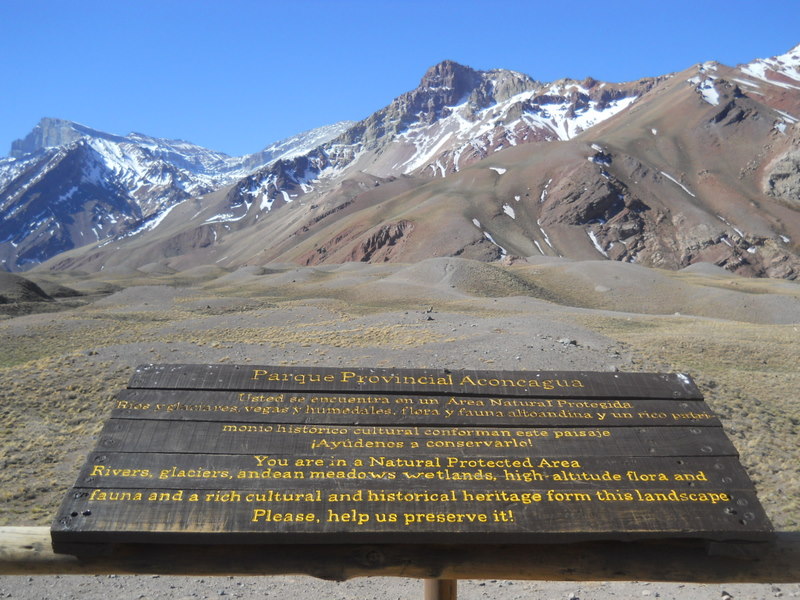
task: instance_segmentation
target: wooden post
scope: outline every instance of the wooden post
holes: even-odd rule
[[[457,580],[449,579],[424,579],[424,600],[457,600]]]

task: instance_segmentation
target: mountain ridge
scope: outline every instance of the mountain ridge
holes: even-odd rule
[[[490,260],[518,260],[541,255],[618,260],[679,269],[695,262],[711,262],[740,274],[794,279],[800,271],[794,241],[800,234],[797,221],[797,116],[800,112],[800,46],[786,54],[733,67],[708,62],[668,75],[619,84],[586,79],[541,83],[524,74],[501,69],[479,71],[445,60],[427,70],[416,87],[361,121],[348,125],[309,148],[280,157],[230,182],[150,208],[150,220],[47,262],[46,268],[135,268],[158,260],[175,268],[214,263],[230,267],[272,261],[312,264],[349,261],[412,261],[439,254]]]
[[[210,192],[270,162],[307,149],[336,134],[350,123],[344,122],[304,132],[275,143],[256,153],[239,157],[232,157],[185,141],[156,138],[139,133],[121,136],[104,132],[64,119],[43,118],[25,138],[13,142],[10,158],[0,159],[0,259],[7,270],[25,270],[63,251],[97,240],[128,234],[183,200]]]

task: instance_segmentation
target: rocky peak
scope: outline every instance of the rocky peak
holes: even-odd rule
[[[462,65],[451,60],[446,60],[428,69],[421,80],[418,90],[430,92],[436,90],[451,90],[459,92],[462,96],[473,88],[480,80],[480,76],[478,72],[467,66]]]
[[[541,85],[539,82],[524,74],[515,71],[499,69],[488,72],[487,75],[491,83],[493,100],[497,102],[502,102],[511,98],[521,93],[532,90]]]
[[[538,83],[529,76],[511,70],[499,69],[488,71],[478,71],[450,60],[446,60],[430,68],[423,77],[418,88],[409,94],[422,95],[434,98],[447,106],[452,106],[467,100],[476,108],[483,108],[495,102],[500,102],[536,87]]]
[[[461,103],[482,81],[480,73],[468,67],[459,64],[453,61],[448,60],[435,65],[426,72],[417,88],[403,95],[395,101],[403,122],[412,122],[420,118],[422,122],[431,123],[440,117],[443,108]]]
[[[48,147],[53,147],[69,143],[80,138],[81,134],[73,127],[71,122],[59,119],[43,118],[25,138],[12,141],[10,155],[16,158],[39,151]]]
[[[12,141],[10,156],[16,158],[20,158],[26,155],[35,153],[45,149],[69,144],[86,136],[121,141],[120,137],[105,133],[68,120],[46,117],[41,120],[25,138]]]

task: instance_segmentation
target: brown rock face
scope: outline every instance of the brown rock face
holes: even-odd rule
[[[300,263],[307,265],[315,265],[330,262],[341,262],[345,261],[362,262],[388,262],[402,255],[403,246],[408,242],[408,236],[414,231],[414,222],[402,220],[394,223],[390,223],[371,228],[365,232],[356,224],[341,231],[324,245],[318,246],[300,257]]]
[[[388,262],[392,257],[393,251],[397,250],[401,244],[405,242],[414,229],[414,224],[409,221],[401,221],[384,225],[361,242],[357,248],[350,255],[352,261],[367,262]]]
[[[788,151],[779,158],[767,176],[765,188],[766,193],[785,202],[792,208],[800,208],[800,149],[795,148]]]

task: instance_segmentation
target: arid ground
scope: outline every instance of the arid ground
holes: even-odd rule
[[[78,274],[30,274],[26,276],[56,300],[45,302],[20,290],[18,280],[4,281],[0,311],[0,409],[2,416],[0,491],[1,525],[48,525],[109,413],[113,394],[124,386],[138,363],[230,363],[274,365],[429,367],[524,370],[677,371],[692,374],[735,446],[777,531],[800,530],[800,452],[797,435],[800,418],[800,285],[788,281],[740,279],[708,265],[677,272],[658,271],[621,263],[552,261],[503,267],[458,259],[432,259],[413,265],[346,264],[314,268],[283,265],[244,268],[233,272],[207,267],[177,274],[160,268],[86,276]],[[184,598],[228,595],[235,597],[413,598],[421,596],[421,584],[413,580],[374,578],[334,584],[303,577],[256,579],[141,577],[1,577],[0,598]],[[743,585],[623,584],[472,581],[460,584],[461,598],[598,598],[648,596],[667,598],[721,598],[724,591],[735,598],[800,597],[800,585]]]

